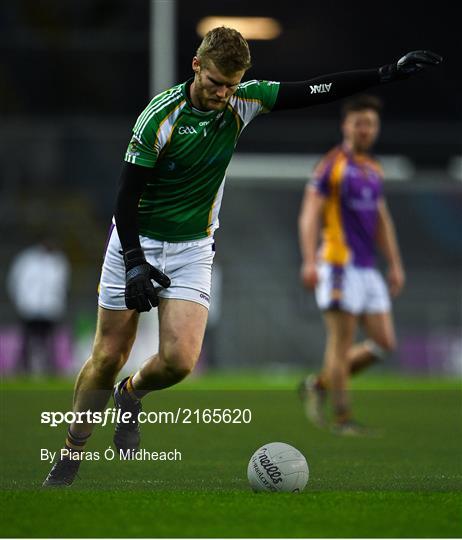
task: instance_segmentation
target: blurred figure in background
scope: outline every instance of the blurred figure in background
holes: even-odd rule
[[[323,313],[327,336],[323,368],[319,375],[307,378],[299,388],[308,418],[320,428],[326,425],[325,405],[327,392],[332,394],[334,413],[334,432],[345,435],[361,435],[368,431],[353,420],[347,389],[349,376],[360,371],[395,348],[396,342],[389,295],[394,296],[399,294],[404,284],[404,272],[393,223],[386,204],[382,185],[383,173],[378,161],[369,153],[380,132],[381,101],[375,96],[361,95],[350,99],[343,105],[342,118],[343,141],[323,158],[315,170],[313,182],[307,186],[299,220],[300,243],[303,261],[301,276],[304,286],[315,291],[317,305]],[[388,263],[388,289],[376,266],[376,251],[378,247]],[[367,339],[361,343],[353,344],[358,324],[362,325]],[[318,252],[318,239],[320,231],[323,239]]]
[[[40,371],[55,372],[54,343],[54,334],[58,325],[62,320],[66,312],[68,289],[70,274],[70,267],[67,257],[57,246],[53,238],[44,236],[37,243],[20,252],[13,260],[7,278],[7,289],[21,322],[21,352],[19,358],[18,372],[28,374],[40,367]]]

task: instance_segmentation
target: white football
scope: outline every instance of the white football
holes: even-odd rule
[[[307,462],[304,456],[295,448],[285,443],[277,442],[273,442],[260,447],[252,456],[248,465],[247,474],[249,482],[253,490],[258,492],[262,491],[279,492],[301,492],[305,487],[308,481],[309,475],[309,470]]]

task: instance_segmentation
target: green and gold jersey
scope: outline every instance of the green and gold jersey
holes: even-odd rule
[[[218,216],[223,193],[226,169],[232,157],[238,138],[245,126],[259,114],[270,111],[275,103],[279,88],[278,82],[252,80],[241,84],[223,111],[200,111],[193,106],[188,95],[188,89],[191,81],[175,86],[154,97],[147,107],[138,118],[124,159],[129,163],[153,168],[152,177],[141,196],[138,213],[140,235],[171,242],[194,240],[212,235],[219,223]]]

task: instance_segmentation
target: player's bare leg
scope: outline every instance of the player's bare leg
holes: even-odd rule
[[[199,357],[202,346],[208,315],[208,310],[199,303],[183,300],[161,298],[159,308],[159,353],[147,360],[140,370],[136,372],[132,379],[133,388],[138,396],[142,397],[151,391],[169,387],[181,381],[192,371]]]
[[[127,361],[135,339],[139,314],[132,310],[108,310],[99,306],[96,334],[91,356],[84,365],[79,374],[75,385],[73,406],[74,412],[87,410],[96,411],[103,411],[110,398],[117,375]],[[85,423],[81,424],[73,423],[70,430],[77,435],[92,433],[92,424]]]
[[[324,364],[325,368],[324,371],[332,397],[334,412],[334,420],[335,424],[341,424],[349,421],[351,416],[349,397],[347,388],[349,373],[348,358],[348,354],[353,342],[357,325],[357,317],[344,311],[331,310],[324,313],[324,319],[326,327],[327,335]]]
[[[125,412],[130,412],[133,418],[137,417],[141,409],[140,399],[151,391],[166,388],[179,382],[191,372],[199,358],[207,320],[208,311],[204,306],[191,301],[172,299],[160,299],[159,312],[159,352],[147,360],[139,371],[118,383],[114,391],[115,406]],[[139,426],[137,420],[127,424],[118,423],[115,430],[114,441],[116,449],[126,451],[135,451],[139,448],[140,440]]]
[[[349,419],[350,410],[347,391],[347,383],[349,374],[348,359],[348,352],[351,348],[357,324],[357,320],[355,316],[346,312],[334,310],[324,312],[324,319],[327,335],[324,357],[323,368],[319,375],[313,375],[304,380],[298,389],[304,405],[305,414],[314,425],[321,428],[328,426],[325,412],[327,392],[331,392],[334,409],[335,423],[344,422]]]
[[[368,339],[360,343],[354,345],[348,352],[348,360],[351,375],[358,373],[386,355],[394,350],[396,346],[396,339],[393,321],[391,313],[387,312],[382,313],[366,314],[360,319]]]
[[[298,393],[303,405],[304,412],[306,416],[316,427],[323,428],[327,427],[327,421],[325,413],[325,409],[327,394],[327,384],[324,376],[322,384],[320,381],[320,375],[312,374],[302,380],[298,387]]]
[[[135,312],[127,310],[108,310],[100,307],[98,311],[98,318],[95,339],[91,355],[82,368],[77,378],[74,391],[73,412],[98,411],[103,411],[110,397],[116,376],[127,360],[135,338],[139,315]],[[45,487],[71,485],[79,467],[78,455],[83,449],[93,429],[93,424],[86,422],[81,423],[74,422],[69,428],[65,446],[67,455],[57,461],[43,484]]]

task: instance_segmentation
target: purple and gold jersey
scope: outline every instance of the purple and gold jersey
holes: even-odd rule
[[[336,265],[342,266],[349,263],[361,267],[374,267],[376,256],[376,236],[378,220],[378,204],[382,194],[383,172],[378,162],[371,157],[355,155],[340,146],[331,150],[321,161],[315,170],[312,184],[319,194],[326,198],[322,231],[322,243],[320,251],[321,260]]]

